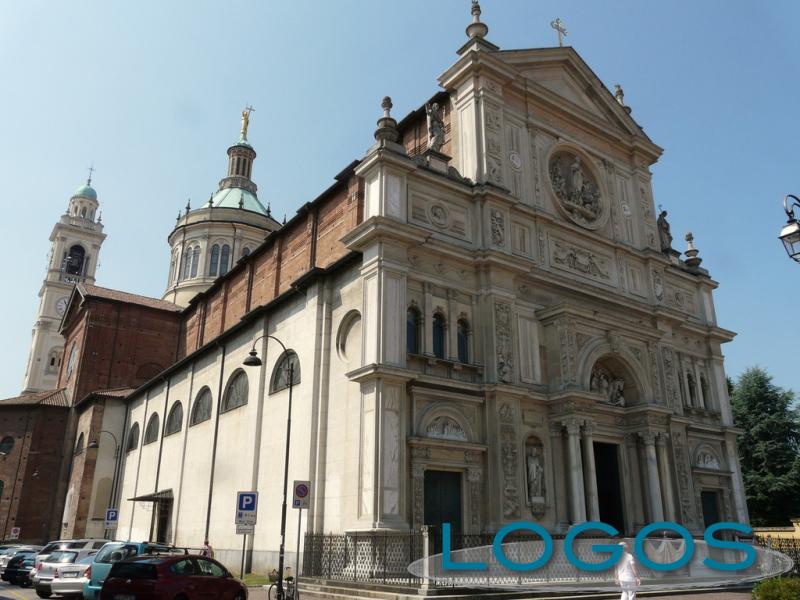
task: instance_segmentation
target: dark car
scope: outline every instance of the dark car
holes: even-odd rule
[[[37,554],[37,551],[21,551],[11,558],[2,574],[2,579],[16,585],[27,586],[30,582],[29,575],[32,568],[34,567]]]
[[[246,600],[248,596],[246,585],[236,579],[218,562],[210,558],[193,555],[159,555],[157,556],[140,556],[118,562],[113,565],[103,585],[100,595],[100,600],[155,600],[179,598],[187,600]]]

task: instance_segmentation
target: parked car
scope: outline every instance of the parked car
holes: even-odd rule
[[[2,579],[16,585],[24,586],[29,584],[29,574],[35,563],[37,551],[29,549],[17,552],[9,561],[2,574]]]
[[[7,565],[10,559],[19,552],[25,550],[32,550],[37,552],[41,550],[42,546],[20,545],[9,547],[0,555],[0,571],[2,571]]]
[[[211,599],[218,600],[246,600],[248,596],[247,587],[227,571],[224,566],[212,559],[197,555],[157,555],[155,556],[140,556],[117,562],[111,568],[100,595],[100,600],[159,600],[167,598],[181,598],[187,600]]]
[[[41,560],[42,552],[37,557],[37,561],[31,577],[33,586],[38,596],[42,598],[48,598],[52,595],[51,588],[51,583],[57,568],[62,565],[75,563],[76,561],[96,554],[97,550],[81,549],[83,550],[57,550],[50,553],[44,561]]]
[[[183,551],[167,545],[144,542],[109,542],[96,554],[87,571],[87,581],[84,587],[83,592],[85,600],[94,600],[99,597],[104,582],[113,564],[125,559],[144,554],[179,552]]]
[[[43,563],[49,554],[57,550],[72,550],[85,551],[98,550],[104,546],[110,540],[102,539],[75,539],[71,540],[59,540],[50,542],[40,550],[40,559]]]
[[[94,558],[94,554],[78,560],[73,563],[61,564],[55,568],[51,582],[51,592],[65,598],[78,600],[83,598],[83,589],[88,580],[86,577],[87,571]]]

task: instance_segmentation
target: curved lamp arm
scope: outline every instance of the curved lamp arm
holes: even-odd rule
[[[246,366],[260,366],[263,364],[260,358],[258,357],[258,353],[256,347],[257,342],[265,338],[273,340],[281,346],[284,354],[287,353],[287,349],[281,340],[271,335],[265,334],[255,339],[251,350],[248,357],[242,362]]]
[[[796,208],[800,209],[800,197],[796,196],[792,194],[787,194],[784,199],[784,208],[786,213],[789,221],[797,220],[795,218],[794,209]]]
[[[119,443],[115,434],[107,430],[100,430],[98,433],[100,434],[105,433],[109,435],[114,439],[115,447],[119,449]],[[88,442],[87,448],[99,448],[99,443],[97,439]]]

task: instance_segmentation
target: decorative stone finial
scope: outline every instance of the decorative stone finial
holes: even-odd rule
[[[191,207],[190,204],[190,198],[188,198],[187,201],[186,207],[185,207],[187,215],[189,212]]]
[[[89,174],[87,180],[87,186],[91,186],[92,177],[95,170],[92,163],[92,165],[88,168]]]
[[[177,213],[176,221],[179,221],[181,219],[182,213],[179,209],[178,215]]]
[[[208,206],[209,208],[213,208],[213,193],[209,195]]]
[[[472,22],[467,26],[466,31],[467,36],[471,39],[478,38],[484,38],[487,34],[489,29],[487,25],[480,20],[481,10],[478,0],[472,0],[471,12],[472,16]]]
[[[99,211],[98,216],[97,222],[100,223],[102,223],[102,211]]]
[[[268,218],[272,218],[271,210],[271,206],[269,200],[266,209],[266,215]]]
[[[556,20],[551,21],[550,26],[557,32],[558,36],[559,47],[563,47],[563,40],[568,34],[568,33],[564,24],[559,18],[554,19]]]
[[[243,192],[240,192],[240,197],[238,205],[239,208],[242,209],[244,208],[244,203]]]
[[[377,122],[378,127],[374,134],[376,141],[381,141],[396,142],[399,138],[399,133],[397,129],[397,123],[395,119],[391,117],[390,112],[393,105],[390,96],[385,96],[382,101],[381,106],[383,109],[383,116]]]
[[[282,220],[282,225],[286,225],[287,219],[286,214],[284,214],[283,221]]]
[[[692,232],[688,232],[685,237],[687,244],[687,249],[685,252],[686,258],[684,261],[686,265],[693,268],[697,267],[701,264],[702,260],[699,256],[699,250],[696,249],[693,243],[694,238]]]

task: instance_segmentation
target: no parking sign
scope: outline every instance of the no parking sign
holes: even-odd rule
[[[310,505],[310,491],[311,493],[310,481],[302,481],[294,480],[293,489],[294,490],[292,507],[299,509],[308,509]]]

